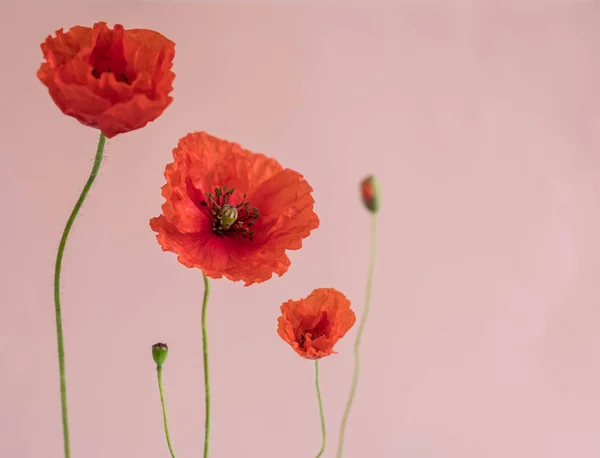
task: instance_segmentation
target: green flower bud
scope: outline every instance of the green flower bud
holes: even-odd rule
[[[152,346],[152,354],[154,361],[158,367],[162,367],[167,357],[168,353],[168,347],[166,343],[158,343]]]

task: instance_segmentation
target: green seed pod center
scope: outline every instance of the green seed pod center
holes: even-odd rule
[[[237,220],[238,216],[238,212],[237,208],[229,204],[225,204],[219,211],[216,217],[219,223],[218,226],[220,230],[225,231],[229,229]]]

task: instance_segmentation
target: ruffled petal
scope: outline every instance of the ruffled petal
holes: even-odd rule
[[[170,94],[175,75],[171,70],[175,44],[155,31],[141,29],[127,30],[116,24],[111,31],[103,21],[91,27],[73,27],[67,32],[58,29],[55,37],[49,36],[41,46],[45,60],[37,74],[41,82],[46,85],[53,100],[63,113],[75,118],[85,125],[100,129],[109,139],[119,134],[138,129],[159,117],[172,101]]]
[[[262,154],[256,154],[242,148],[239,144],[220,139],[204,132],[196,132],[183,137],[174,151],[175,162],[184,163],[187,167],[186,171],[196,187],[205,191],[210,191],[217,187],[227,186],[238,191],[235,197],[239,198],[246,194],[250,195],[255,188],[283,169],[278,162]]]
[[[335,353],[334,346],[348,331],[354,324],[356,320],[355,314],[351,309],[350,301],[340,292],[332,288],[320,288],[313,291],[307,298],[296,301],[290,300],[280,306],[282,314],[278,319],[278,334],[285,341],[301,356],[308,359],[318,359]],[[323,323],[330,325],[325,328],[321,327]],[[318,324],[320,331],[315,328]]]
[[[315,202],[311,194],[313,190],[299,173],[289,169],[285,169],[262,184],[251,196],[252,202],[261,210],[261,217],[256,225],[257,241],[269,246],[272,252],[282,252],[287,249],[294,250],[301,248],[302,244],[302,239],[310,235],[310,232],[319,226],[319,219],[313,209]]]
[[[164,217],[180,234],[202,232],[206,240],[195,246],[193,253],[180,253],[181,245],[165,243],[171,233],[161,237],[163,249],[176,252],[189,265],[202,269],[207,276],[214,278],[225,277],[233,281],[244,281],[246,286],[267,280],[275,274],[283,275],[291,265],[285,250],[300,248],[302,239],[310,234],[311,230],[318,226],[318,219],[312,210],[314,201],[310,195],[312,189],[298,173],[290,170],[284,170],[278,162],[263,155],[250,152],[237,144],[223,140],[203,132],[196,132],[183,137],[173,151],[174,161],[166,167],[165,176],[167,183],[163,188],[163,195],[166,201],[162,208]],[[230,198],[234,205],[248,199],[252,207],[258,207],[260,215],[252,228],[255,232],[253,239],[225,235],[213,234],[214,241],[210,239],[210,230],[214,216],[201,209],[206,193],[216,194],[215,188],[235,189]],[[160,225],[152,228],[161,234],[164,230]],[[281,198],[281,203],[271,202]]]

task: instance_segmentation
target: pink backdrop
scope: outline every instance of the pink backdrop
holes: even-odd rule
[[[182,457],[200,456],[203,431],[203,392],[200,330],[201,276],[160,251],[147,220],[159,213],[164,168],[178,139],[189,131],[204,130],[265,153],[302,172],[314,187],[321,224],[299,252],[292,253],[292,268],[284,277],[248,288],[225,281],[214,281],[209,314],[214,415],[211,457],[305,458],[317,453],[320,437],[311,363],[301,359],[275,334],[279,303],[307,295],[314,287],[333,286],[347,293],[358,313],[362,310],[370,223],[357,198],[357,182],[370,171],[379,175],[384,193],[372,318],[363,341],[364,370],[348,432],[345,458],[596,458],[600,452],[600,69],[600,7],[594,2],[547,6],[459,6],[338,7],[209,6],[148,3],[121,7],[106,3],[68,8],[40,0],[36,3],[2,2],[0,38],[3,43],[0,176],[2,304],[0,366],[0,456],[15,458],[63,457],[52,295],[52,270],[59,234],[91,167],[98,133],[61,114],[34,75],[42,58],[38,43],[57,28],[99,21],[157,29],[177,43],[175,101],[159,120],[145,129],[111,139],[100,177],[74,229],[66,255],[63,293],[73,457],[78,458],[134,457],[163,458],[167,455],[150,345],[158,341],[168,341],[171,351],[165,370],[166,393],[175,452]],[[338,345],[339,354],[322,362],[322,383],[331,444],[325,456],[334,457],[337,430],[352,371],[352,333]]]

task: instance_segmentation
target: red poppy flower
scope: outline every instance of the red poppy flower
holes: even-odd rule
[[[166,200],[162,207],[162,215],[150,221],[150,226],[157,234],[157,239],[163,250],[176,253],[180,262],[186,266],[200,268],[208,277],[217,278],[224,276],[233,281],[243,280],[246,286],[267,280],[275,273],[281,276],[289,269],[290,261],[285,251],[301,249],[303,239],[320,224],[313,210],[314,200],[311,195],[312,189],[299,173],[282,167],[278,162],[261,154],[253,153],[234,143],[219,139],[203,132],[197,132],[183,137],[173,152],[174,162],[166,166],[165,176],[167,181],[162,193]]]
[[[45,61],[38,70],[37,77],[48,87],[51,97],[63,113],[75,118],[85,125],[100,129],[106,137],[111,138],[118,134],[141,128],[158,117],[173,100],[169,95],[175,75],[171,70],[176,45],[156,31],[142,29],[125,30],[122,25],[115,25],[111,31],[104,22],[98,22],[92,28],[77,26],[64,33],[62,29],[58,30],[55,37],[49,36],[41,46]]]
[[[278,319],[278,334],[285,341],[301,356],[308,359],[318,359],[336,353],[333,348],[338,341],[349,331],[356,321],[355,313],[351,309],[350,301],[340,292],[332,288],[320,288],[313,291],[307,298],[296,301],[290,300],[281,306],[282,315]]]

